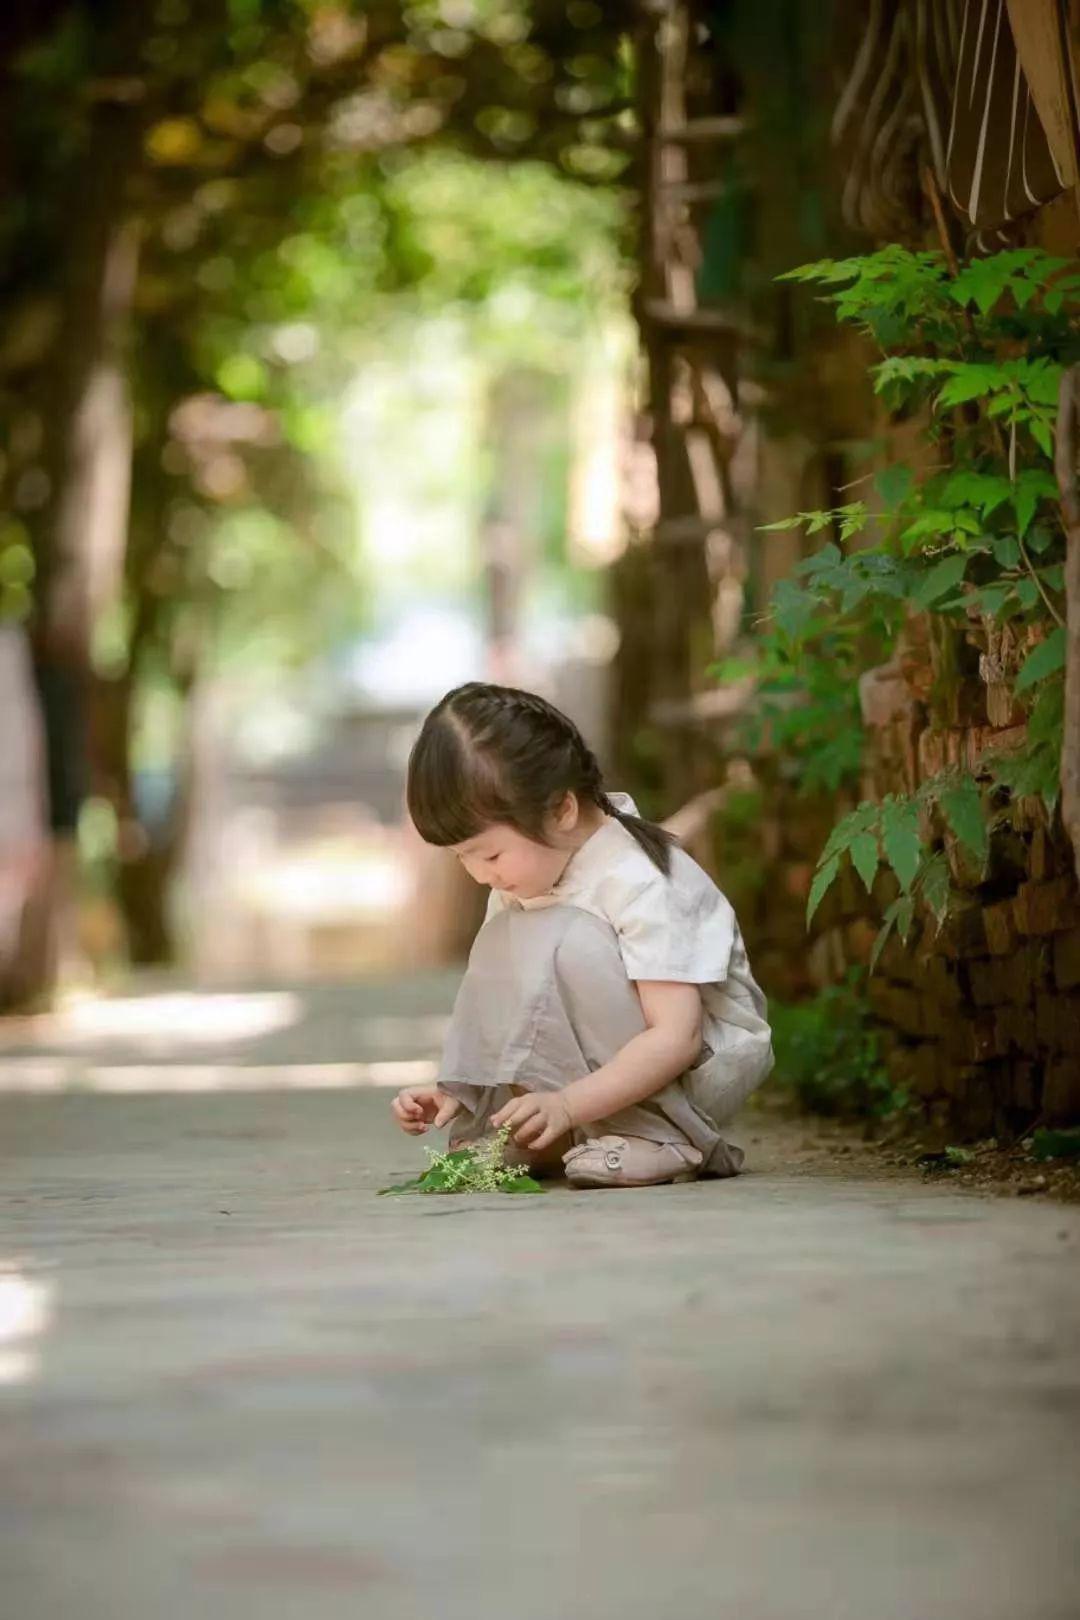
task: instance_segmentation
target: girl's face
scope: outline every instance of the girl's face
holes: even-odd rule
[[[470,839],[451,847],[470,877],[479,883],[521,898],[531,898],[548,892],[561,875],[576,844],[574,832],[579,825],[579,809],[574,795],[568,795],[564,804],[550,820],[546,830],[554,848],[538,844],[508,824],[495,823]]]

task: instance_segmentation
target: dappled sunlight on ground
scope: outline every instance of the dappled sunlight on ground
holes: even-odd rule
[[[253,1091],[363,1087],[396,1087],[434,1082],[439,1067],[434,1060],[258,1065],[224,1064],[141,1064],[107,1065],[44,1058],[19,1060],[4,1064],[0,1074],[0,1091],[45,1092],[72,1090],[114,1093]]]
[[[40,1361],[36,1342],[48,1328],[53,1316],[54,1286],[48,1282],[34,1279],[24,1274],[15,1260],[0,1260],[0,1386],[22,1382],[34,1376]]]
[[[102,998],[90,992],[69,997],[45,1025],[50,1043],[103,1042],[134,1038],[152,1048],[155,1044],[232,1042],[282,1029],[295,1024],[302,1014],[301,1000],[295,992],[288,991],[265,994],[236,994],[189,991],[124,998]],[[23,1026],[21,1038],[26,1039],[25,1027],[30,1021],[44,1026],[45,1020],[12,1020],[11,1024]],[[5,1029],[0,1037],[10,1045],[10,1033]]]
[[[456,981],[454,972],[399,979],[227,989],[173,986],[154,976],[133,976],[126,995],[69,994],[56,1011],[0,1022],[0,1092],[45,1093],[70,1090],[112,1093],[162,1093],[360,1088],[428,1083],[434,1079]]]

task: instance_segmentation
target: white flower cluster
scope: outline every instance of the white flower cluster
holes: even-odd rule
[[[478,1192],[499,1191],[504,1184],[521,1178],[525,1172],[520,1168],[505,1164],[505,1150],[510,1134],[510,1126],[506,1125],[491,1137],[470,1147],[447,1153],[426,1149],[430,1162],[427,1174],[436,1173],[439,1179],[438,1190],[442,1192]]]

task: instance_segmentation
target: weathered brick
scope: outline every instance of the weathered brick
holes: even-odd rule
[[[893,932],[888,938],[879,957],[879,972],[891,979],[910,984],[914,982],[915,974],[915,965],[912,953],[907,950],[897,935]]]
[[[984,881],[992,885],[996,894],[1014,893],[1019,884],[1031,878],[1029,841],[1021,834],[1008,827],[1000,827],[990,841]]]
[[[1012,799],[1009,808],[1009,818],[1013,827],[1020,831],[1031,831],[1036,827],[1045,824],[1045,805],[1040,795],[1020,795]]]
[[[924,1032],[925,1024],[923,999],[914,990],[904,986],[872,979],[868,989],[868,996],[874,1012],[882,1021],[907,1034],[918,1035]]]
[[[915,700],[898,667],[891,663],[867,671],[859,678],[858,689],[863,725],[869,729],[878,729],[889,725],[898,717],[911,711]]]
[[[1011,901],[1002,901],[983,908],[983,925],[989,952],[995,956],[1006,956],[1014,950],[1017,940]]]
[[[939,1048],[933,1042],[920,1042],[916,1043],[898,1042],[887,1055],[886,1064],[893,1085],[901,1086],[924,1098],[933,1097],[941,1091],[941,1056]]]
[[[921,993],[950,1008],[959,1007],[965,1001],[965,991],[960,981],[958,965],[938,955],[920,954],[914,961],[913,981]]]
[[[922,1025],[925,1034],[935,1037],[944,1037],[948,1033],[951,1023],[957,1016],[956,1009],[946,1007],[933,997],[924,994],[920,997]]]
[[[1055,938],[1053,944],[1053,969],[1054,981],[1059,989],[1065,990],[1080,986],[1080,928],[1075,928]]]
[[[1080,994],[1040,991],[1036,998],[1036,1030],[1039,1042],[1053,1054],[1061,1054],[1071,1057],[1080,1056]]]
[[[977,1089],[985,1084],[985,1070],[966,1064],[952,1062],[943,1064],[941,1076],[943,1090],[955,1105],[966,1103]]]
[[[937,940],[937,946],[941,954],[952,959],[976,957],[985,954],[988,945],[983,920],[984,910],[974,898],[966,897],[954,906],[944,922]]]
[[[967,963],[971,997],[977,1008],[992,1008],[1004,999],[1001,984],[1001,975],[1004,964],[997,958],[977,958]]]
[[[947,834],[944,843],[946,859],[949,871],[955,885],[960,888],[970,890],[975,889],[983,879],[983,863],[951,835]]]
[[[1056,850],[1046,828],[1040,826],[1033,829],[1029,846],[1028,859],[1029,870],[1031,879],[1038,882],[1043,882],[1055,876],[1057,872]]]
[[[945,1048],[949,1056],[958,1064],[983,1063],[1003,1054],[1007,1049],[1007,1042],[1003,1045],[999,1038],[995,1016],[989,1012],[973,1013],[964,1018],[959,1016],[952,1021],[945,1037]]]
[[[1013,915],[1018,932],[1024,935],[1049,934],[1075,926],[1080,915],[1075,880],[1070,874],[1044,883],[1029,882],[1021,885],[1013,902]]]
[[[918,763],[920,778],[924,779],[938,774],[944,769],[947,762],[947,733],[929,727],[920,734],[917,747]]]
[[[1035,1010],[1033,1006],[1008,1005],[998,1007],[995,1012],[995,1038],[1000,1051],[1012,1050],[1021,1053],[1035,1052],[1036,1032]]]
[[[1042,952],[1040,946],[1028,944],[1019,948],[1007,957],[972,960],[966,964],[971,997],[976,1006],[982,1007],[1006,1004],[1031,1004],[1036,986],[1042,982],[1041,960]]]
[[[1062,1055],[1051,1059],[1046,1068],[1042,1099],[1042,1112],[1046,1123],[1053,1125],[1066,1125],[1080,1123],[1080,1059],[1075,1056]]]
[[[986,727],[975,727],[966,734],[964,763],[970,768],[974,767],[987,752],[1004,752],[1023,746],[1027,740],[1027,731],[1024,725],[1001,729]]]
[[[1008,1096],[1013,1105],[1019,1108],[1033,1112],[1038,1104],[1040,1066],[1031,1060],[1014,1062],[1011,1067],[1008,1088]]]
[[[986,689],[986,703],[987,717],[991,725],[998,728],[1010,727],[1024,722],[1025,717],[1023,707],[1015,700],[1010,684],[1002,682],[990,682]]]

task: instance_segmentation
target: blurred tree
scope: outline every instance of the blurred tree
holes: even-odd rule
[[[349,351],[338,335],[371,326],[404,298],[422,309],[450,299],[479,302],[524,263],[569,302],[592,272],[579,202],[551,214],[550,175],[536,167],[505,218],[470,179],[468,161],[538,160],[569,180],[605,186],[627,169],[629,71],[623,6],[473,3],[362,6],[289,0],[161,0],[144,7],[72,1],[2,25],[7,146],[1,159],[14,183],[0,215],[0,411],[8,446],[0,472],[0,616],[28,622],[47,738],[52,833],[69,843],[88,791],[110,800],[118,828],[119,885],[135,960],[154,960],[168,951],[161,900],[184,809],[151,839],[133,798],[131,747],[140,683],[165,683],[182,704],[220,631],[222,602],[253,594],[252,613],[273,577],[291,600],[356,603],[356,572],[325,523],[326,466],[312,457],[326,426],[317,401]],[[322,351],[317,389],[309,354],[313,322],[335,328],[335,348]],[[457,167],[416,161],[431,148],[458,152]],[[589,227],[610,235],[615,215],[594,208]],[[274,518],[237,529],[240,513],[262,509]]]

